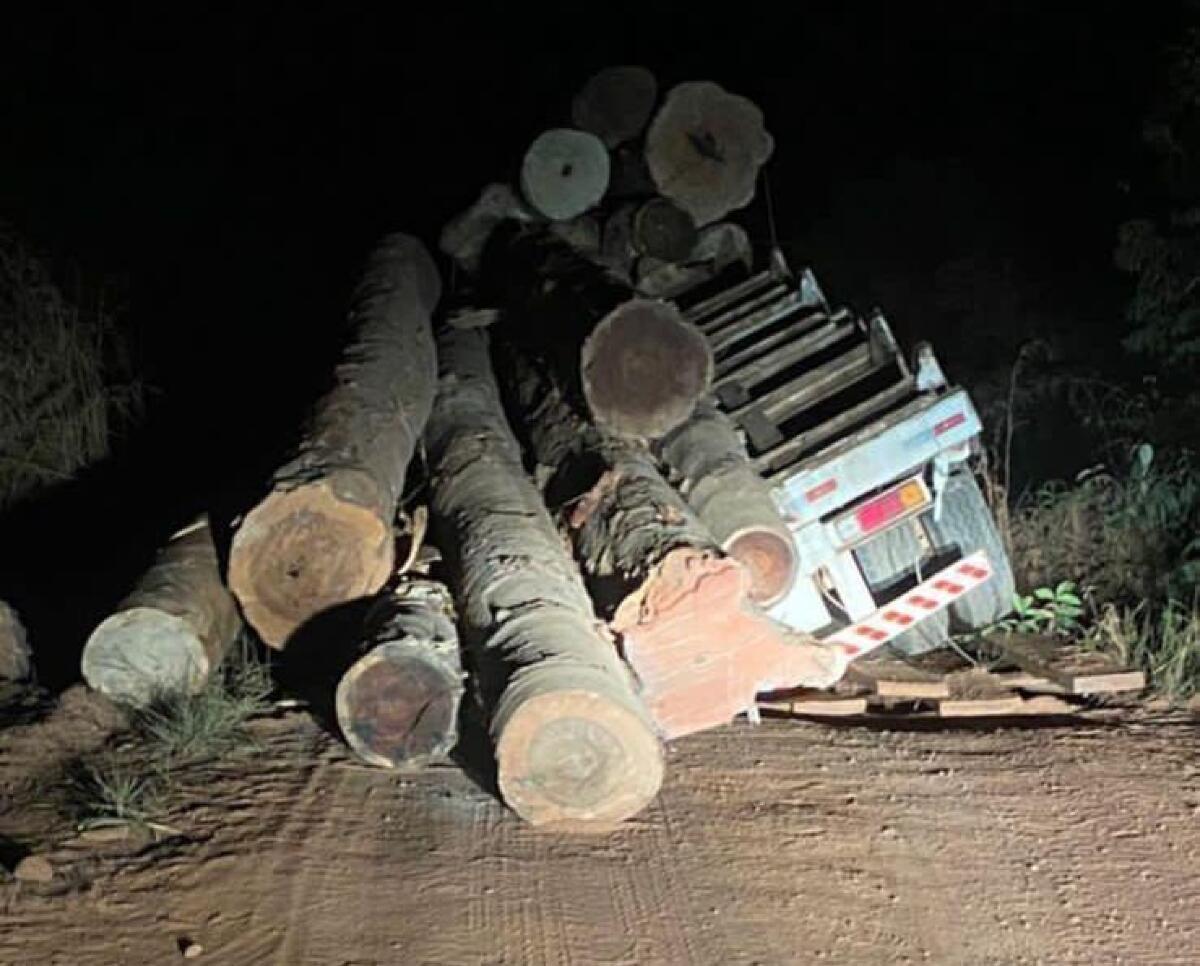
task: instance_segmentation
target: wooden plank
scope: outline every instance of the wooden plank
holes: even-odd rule
[[[997,639],[1005,656],[1024,670],[1059,685],[1068,693],[1080,695],[1137,691],[1145,688],[1145,678],[1143,672],[1122,667],[1104,656],[1061,646],[1052,640],[1026,635],[1010,635]]]
[[[913,699],[941,699],[950,697],[949,681],[945,675],[929,673],[902,662],[884,660],[851,665],[846,676],[867,687],[878,697]]]
[[[1052,695],[1069,693],[1062,686],[1030,672],[1023,670],[1004,670],[991,672],[994,677],[1008,688]]]
[[[818,691],[807,694],[779,700],[764,700],[757,702],[760,708],[794,716],[835,717],[850,716],[867,713],[868,701],[866,696],[851,696]]]

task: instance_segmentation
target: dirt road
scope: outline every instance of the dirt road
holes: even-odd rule
[[[338,964],[849,964],[1200,964],[1200,722],[1192,715],[1141,712],[1068,726],[908,731],[789,722],[740,724],[677,742],[669,758],[670,777],[658,801],[634,823],[608,835],[587,837],[533,832],[456,769],[407,778],[360,767],[300,713],[258,724],[263,750],[245,760],[197,770],[189,779],[188,805],[168,820],[182,834],[148,845],[67,841],[47,853],[57,873],[53,882],[0,884],[0,964],[160,964],[181,961],[188,943],[202,947],[200,963]],[[27,813],[14,794],[0,814],[0,834],[16,840]],[[26,744],[9,739],[10,766]]]

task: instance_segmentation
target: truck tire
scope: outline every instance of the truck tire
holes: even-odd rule
[[[922,559],[923,549],[911,522],[888,530],[859,547],[854,552],[867,583],[874,595],[886,594],[889,587],[912,572],[916,561]],[[949,613],[944,609],[893,639],[888,646],[895,651],[911,656],[934,650],[945,645],[949,631]]]
[[[1011,612],[1015,587],[1013,571],[989,507],[976,481],[970,472],[956,472],[947,479],[942,497],[941,518],[935,522],[931,514],[925,521],[931,537],[939,547],[957,547],[964,557],[982,549],[993,567],[994,576],[981,586],[967,593],[949,608],[954,629],[959,632],[977,630],[990,626]]]

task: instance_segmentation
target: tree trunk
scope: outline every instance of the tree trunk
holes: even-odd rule
[[[440,296],[441,283],[429,253],[417,239],[397,233],[384,239],[375,251],[352,300],[351,319],[356,331],[336,372],[336,387],[318,403],[296,458],[276,472],[271,493],[245,516],[232,543],[228,579],[245,615],[267,644],[280,649],[299,626],[326,608],[377,592],[392,572],[394,555],[393,523],[407,468],[431,408],[437,368],[429,318]]]
[[[242,627],[235,601],[221,581],[219,562],[208,521],[204,518],[172,538],[132,592],[91,634],[84,648],[81,662],[83,675],[90,687],[126,704],[144,705],[163,693],[198,693],[223,659]]]
[[[366,762],[386,767],[414,767],[445,758],[457,743],[459,706],[463,692],[463,675],[450,595],[444,585],[427,579],[413,579],[382,595],[367,616],[361,656],[343,675],[336,690],[336,712],[339,725],[350,747]]]
[[[720,724],[753,707],[756,693],[803,685],[823,688],[840,678],[848,658],[840,649],[823,646],[770,620],[752,604],[750,573],[740,562],[723,554],[703,523],[659,473],[649,453],[634,444],[605,435],[573,409],[544,372],[516,354],[504,368],[513,375],[513,398],[523,414],[533,450],[544,469],[547,500],[553,508],[567,510],[566,524],[591,593],[619,639],[622,652],[638,677],[644,698],[661,734],[670,739]]]
[[[488,338],[484,330],[446,330],[439,342],[442,376],[427,435],[430,460],[433,517],[456,570],[460,620],[494,741],[500,791],[509,806],[530,824],[605,827],[636,814],[656,795],[663,776],[662,750],[643,706],[634,694],[632,679],[593,614],[591,601],[535,487],[523,471],[519,447],[506,422],[488,356]]]
[[[669,468],[688,502],[725,552],[744,564],[751,575],[752,599],[764,608],[782,599],[794,583],[798,564],[796,547],[766,483],[753,467],[736,424],[709,397],[701,402],[688,420],[661,443],[659,454]]]
[[[749,99],[729,93],[713,82],[687,82],[672,88],[651,124],[646,141],[646,161],[659,192],[688,212],[699,226],[707,225],[748,204],[753,200],[758,173],[773,151],[773,140],[765,129],[761,110]]]
[[[560,128],[546,131],[535,140],[526,153],[521,168],[520,185],[523,196],[533,209],[552,221],[571,220],[598,204],[607,191],[610,174],[610,160],[603,143],[592,134],[570,129]]]
[[[15,610],[0,600],[0,680],[18,681],[27,679],[31,672],[30,651],[25,630]]]
[[[596,136],[610,149],[639,135],[648,123],[656,102],[658,91],[657,82],[651,71],[641,66],[616,66],[602,69],[591,77],[574,99],[572,107],[572,119],[575,126]]]
[[[476,273],[488,240],[498,226],[508,220],[531,223],[539,220],[540,216],[527,207],[512,188],[504,184],[494,183],[486,186],[477,199],[470,207],[447,222],[439,237],[439,249],[470,274]]]
[[[707,391],[712,379],[712,355],[704,336],[670,304],[630,298],[631,290],[611,273],[546,233],[510,227],[498,233],[486,259],[481,285],[481,296],[505,309],[505,335],[531,352],[539,352],[557,372],[559,383],[589,407],[596,420],[607,430],[620,435],[657,438],[680,424]]]

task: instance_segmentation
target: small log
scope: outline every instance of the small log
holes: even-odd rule
[[[698,244],[699,234],[694,221],[688,213],[665,198],[654,198],[639,206],[633,216],[632,229],[632,244],[639,255],[647,256],[669,262],[678,262],[687,259]]]
[[[642,66],[615,66],[601,69],[589,79],[574,99],[572,107],[572,120],[575,126],[596,136],[610,149],[634,138],[644,130],[654,109],[658,93],[658,84],[652,72]]]
[[[439,237],[439,249],[470,274],[477,272],[488,240],[498,226],[508,220],[530,223],[540,220],[539,216],[525,205],[512,188],[504,184],[494,183],[486,186],[471,206],[447,222]]]
[[[565,513],[565,523],[594,600],[619,638],[623,654],[636,673],[649,710],[664,737],[671,738],[721,724],[752,708],[757,693],[802,685],[824,687],[842,677],[847,657],[837,647],[825,647],[770,620],[753,605],[749,573],[740,562],[723,554],[704,525],[658,471],[649,453],[641,446],[604,434],[574,410],[544,371],[523,357],[506,358],[504,369],[513,381],[513,400],[522,413],[534,453],[546,471],[548,503]]]
[[[412,579],[383,594],[367,615],[360,656],[343,675],[336,689],[336,714],[340,728],[351,748],[366,762],[388,768],[410,768],[445,759],[457,742],[459,708],[463,692],[463,674],[450,594],[443,584],[425,579]]]
[[[247,514],[234,535],[227,579],[247,619],[269,646],[282,649],[291,634],[314,615],[335,605],[377,593],[392,572],[394,560],[393,523],[407,468],[431,408],[437,368],[429,318],[442,290],[438,273],[426,248],[412,236],[393,234],[376,248],[353,298],[350,316],[355,333],[337,370],[335,387],[318,403],[296,457],[276,472],[270,493]]]
[[[220,565],[207,519],[202,519],[171,538],[129,596],[91,633],[82,652],[81,671],[90,687],[126,704],[144,705],[167,693],[195,693],[202,690],[211,673],[219,666],[243,626],[235,602],[221,580]]]
[[[4,601],[0,601],[0,680],[19,681],[27,679],[31,672],[31,656],[26,633],[16,611]]]
[[[646,157],[649,170],[660,193],[688,212],[699,226],[708,225],[753,200],[758,172],[773,152],[773,140],[765,129],[761,110],[751,100],[729,93],[713,82],[684,82],[671,90],[651,124],[646,139]]]
[[[726,221],[701,229],[695,248],[683,262],[673,263],[650,257],[640,258],[636,268],[636,291],[643,296],[657,298],[673,298],[697,286],[715,279],[732,266],[740,264],[749,272],[753,264],[753,249],[748,235],[742,227]]]
[[[577,217],[598,204],[607,191],[610,172],[610,160],[603,143],[592,134],[570,129],[560,128],[543,132],[531,145],[524,156],[520,177],[521,194],[536,212],[553,221],[563,221]]]
[[[530,352],[538,352],[556,372],[557,381],[588,408],[607,432],[656,439],[684,421],[712,382],[712,353],[703,335],[669,304],[631,298],[632,292],[613,273],[587,259],[547,232],[510,226],[496,234],[485,260],[479,294],[488,304],[505,306],[504,335]]]
[[[500,793],[511,808],[531,824],[603,828],[636,814],[656,796],[663,777],[663,752],[643,705],[634,694],[633,680],[594,616],[591,601],[535,487],[524,472],[519,447],[506,422],[488,356],[488,333],[477,330],[446,330],[438,341],[442,373],[436,405],[428,427],[433,519],[454,559],[448,562],[457,574],[456,590],[465,642],[473,656],[476,679],[495,749]]]
[[[743,563],[751,575],[752,599],[761,606],[768,606],[784,598],[794,582],[799,564],[795,543],[771,494],[771,488],[754,469],[736,424],[709,397],[701,401],[689,419],[662,441],[657,452],[691,507],[726,553]]]

